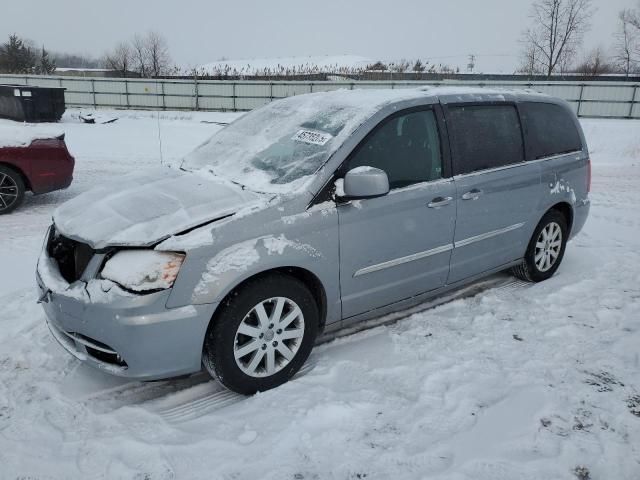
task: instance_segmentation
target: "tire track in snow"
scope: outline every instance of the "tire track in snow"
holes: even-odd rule
[[[104,403],[112,409],[137,404],[151,412],[158,414],[166,421],[173,424],[188,422],[250,398],[227,390],[203,372],[186,379],[158,382],[155,386],[136,383],[102,391],[85,399],[100,403],[100,397],[106,396]],[[351,336],[361,331],[398,322],[414,314],[422,312],[453,301],[475,296],[489,290],[499,297],[510,297],[513,291],[529,287],[531,284],[516,279],[505,274],[498,274],[455,291],[442,297],[421,304],[412,308],[363,322],[354,327],[323,336],[318,340],[318,344],[324,344],[338,338]],[[316,362],[313,356],[294,377],[294,380],[311,372]],[[113,394],[117,395],[118,401],[114,402]]]
[[[96,412],[104,413],[128,406],[138,406],[158,415],[170,423],[181,423],[190,421],[250,398],[227,390],[203,371],[185,378],[150,382],[131,382],[102,389],[83,395],[78,399]],[[362,322],[352,327],[326,334],[319,338],[317,344],[326,344],[338,338],[348,337],[364,330],[369,330],[379,326],[393,324],[417,313],[423,312],[454,301],[475,296],[488,290],[500,298],[508,298],[517,290],[528,288],[533,284],[518,280],[506,274],[497,274],[454,291],[441,297],[425,302],[409,309],[393,313]],[[312,356],[293,379],[307,374],[316,366]]]
[[[201,417],[213,412],[248,399],[249,397],[227,390],[215,380],[209,380],[204,386],[196,386],[190,389],[165,398],[158,399],[149,405],[149,410],[161,416],[166,421],[170,423],[184,423]],[[315,361],[312,356],[292,379],[294,380],[311,372],[315,366]]]

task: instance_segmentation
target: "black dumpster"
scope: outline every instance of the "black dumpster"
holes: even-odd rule
[[[22,85],[14,85],[0,84],[0,118],[6,118],[19,121],[34,122],[56,122],[60,120],[66,108],[64,94],[65,88],[55,87],[41,87]]]

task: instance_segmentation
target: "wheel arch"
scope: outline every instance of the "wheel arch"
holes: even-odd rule
[[[32,191],[32,187],[30,181],[28,177],[22,169],[13,164],[4,161],[0,161],[0,166],[7,168],[19,174],[22,180],[27,191]]]
[[[570,235],[572,229],[574,216],[573,207],[567,202],[559,202],[548,208],[547,212],[554,210],[559,212],[565,217],[567,224],[567,228]]]
[[[209,329],[213,324],[217,316],[230,297],[241,288],[248,283],[272,274],[280,274],[289,276],[300,281],[308,288],[314,299],[318,307],[319,317],[319,327],[322,331],[325,325],[327,314],[327,294],[324,286],[318,277],[312,272],[305,268],[294,266],[283,266],[268,269],[254,274],[248,277],[243,279],[229,290],[218,305],[209,322]]]

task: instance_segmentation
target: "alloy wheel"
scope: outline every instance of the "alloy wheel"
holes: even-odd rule
[[[0,173],[0,211],[7,209],[13,205],[17,201],[19,192],[18,187],[14,179],[10,176],[1,172]]]
[[[556,262],[560,254],[562,247],[562,231],[560,225],[555,222],[551,222],[542,229],[536,242],[534,262],[539,271],[544,272],[549,271]]]
[[[270,376],[280,371],[290,363],[301,346],[305,331],[304,316],[299,306],[291,299],[284,297],[273,297],[265,300],[254,306],[240,323],[236,332],[234,342],[234,355],[237,366],[246,374],[252,377],[263,377]]]

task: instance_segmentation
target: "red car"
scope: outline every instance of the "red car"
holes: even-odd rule
[[[75,160],[68,150],[64,138],[64,133],[44,129],[31,125],[1,120],[0,125],[0,215],[9,213],[20,205],[24,197],[25,191],[30,191],[36,194],[40,194],[66,188],[72,183]]]

